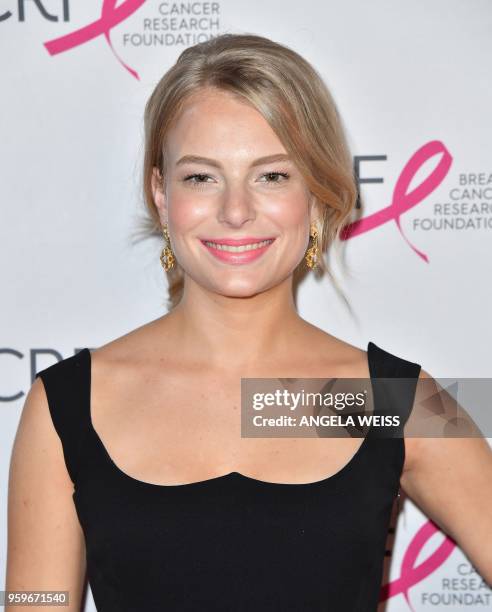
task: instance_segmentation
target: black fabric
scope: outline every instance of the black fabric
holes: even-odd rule
[[[83,440],[82,432],[88,427],[89,389],[87,382],[87,364],[84,360],[84,352],[88,349],[84,349],[78,353],[38,372],[36,376],[42,379],[47,395],[50,412],[54,426],[62,443],[65,461],[70,478],[75,484],[77,475],[79,449]]]
[[[286,484],[265,482],[234,473],[191,484],[166,486],[142,482],[122,472],[112,461],[89,419],[91,358],[89,348],[36,373],[44,382],[54,426],[62,442],[67,468],[74,483],[73,499],[86,541],[88,577],[98,612],[174,611],[281,612],[291,611],[376,612],[380,591],[386,538],[393,502],[397,494],[404,460],[404,438],[377,439],[372,428],[351,460],[331,477],[307,484]],[[370,341],[368,355],[372,384],[380,377],[406,377],[414,380],[397,404],[403,423],[408,419],[421,366],[391,354]],[[375,413],[384,413],[390,400],[385,388],[375,387]]]

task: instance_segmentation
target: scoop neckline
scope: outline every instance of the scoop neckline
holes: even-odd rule
[[[113,473],[123,482],[144,489],[159,491],[177,490],[187,488],[201,488],[216,485],[230,481],[242,482],[255,486],[290,489],[303,488],[312,488],[334,484],[353,470],[365,452],[369,444],[370,435],[374,428],[371,422],[361,444],[357,448],[355,452],[351,457],[337,472],[317,480],[304,483],[293,483],[269,481],[250,476],[238,471],[234,471],[193,482],[176,484],[154,483],[138,479],[127,473],[118,466],[111,456],[93,424],[91,408],[92,358],[90,349],[86,347],[79,351],[80,356],[85,357],[87,390],[86,401],[88,428],[90,433],[96,442],[105,459],[107,464]],[[368,341],[366,354],[374,402],[373,416],[379,413],[378,404],[375,397],[373,380],[375,376],[373,361],[371,357],[372,349],[377,346],[371,341]]]

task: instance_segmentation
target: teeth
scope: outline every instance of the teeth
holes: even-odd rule
[[[224,245],[211,242],[205,240],[205,244],[210,247],[220,250],[231,252],[243,252],[260,248],[269,244],[274,240],[266,240],[257,243],[253,243],[245,245],[237,246]]]

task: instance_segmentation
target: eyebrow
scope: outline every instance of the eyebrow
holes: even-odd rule
[[[222,165],[216,160],[210,158],[194,155],[185,155],[176,162],[176,166],[178,166],[187,163],[193,163],[206,164],[221,169]],[[252,167],[279,161],[291,161],[291,157],[289,155],[280,153],[262,157],[255,160],[249,165]]]

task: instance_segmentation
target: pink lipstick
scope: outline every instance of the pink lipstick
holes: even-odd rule
[[[221,261],[232,264],[245,264],[255,260],[262,256],[275,240],[274,237],[246,237],[239,239],[225,238],[221,239],[205,238],[200,240],[206,249],[215,257]]]

